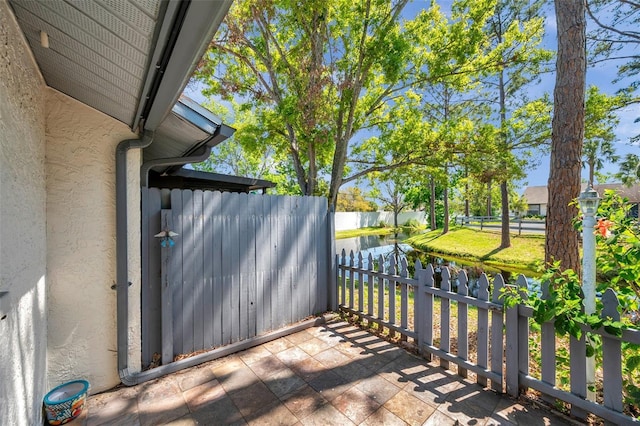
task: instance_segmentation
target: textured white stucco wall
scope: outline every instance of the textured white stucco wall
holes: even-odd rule
[[[9,291],[8,295],[0,300],[0,317],[7,315],[0,323],[0,425],[32,425],[41,423],[42,398],[46,392],[46,279],[45,166],[44,83],[14,17],[5,0],[0,0],[0,291]]]
[[[136,137],[126,125],[52,89],[47,89],[46,106],[47,236],[49,331],[48,347],[49,385],[53,386],[71,379],[82,378],[89,380],[93,393],[118,385],[116,333],[116,293],[111,287],[116,283],[115,222],[115,148],[120,141]],[[130,364],[133,370],[139,369],[140,357],[139,323],[140,319],[140,245],[139,151],[133,149],[129,154],[129,259],[130,269],[129,280],[134,284],[130,288]]]

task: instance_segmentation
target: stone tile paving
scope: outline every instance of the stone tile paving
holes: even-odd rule
[[[133,387],[120,388],[91,397],[82,416],[69,425],[324,425],[553,425],[572,424],[569,420],[544,410],[527,406],[460,378],[451,372],[429,363],[378,337],[344,322],[333,321],[323,326],[311,328],[248,350]]]

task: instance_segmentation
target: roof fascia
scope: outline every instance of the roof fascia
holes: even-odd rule
[[[155,130],[177,102],[192,74],[231,5],[232,0],[212,1],[197,1],[181,0],[190,4],[182,22],[173,22],[174,26],[180,25],[180,32],[177,38],[166,67],[162,75],[160,83],[154,97],[146,102],[152,102],[145,117],[144,130]],[[134,128],[140,123],[137,121]],[[142,112],[148,107],[144,106]]]

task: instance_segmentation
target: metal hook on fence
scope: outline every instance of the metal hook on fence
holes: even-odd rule
[[[161,247],[166,248],[174,247],[175,243],[173,237],[180,235],[176,233],[167,229],[167,230],[162,231],[159,233],[154,235],[154,238],[158,238],[161,239]]]

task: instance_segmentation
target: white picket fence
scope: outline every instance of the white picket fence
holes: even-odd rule
[[[453,278],[445,267],[438,274],[430,264],[424,267],[416,260],[412,278],[405,257],[397,263],[392,255],[389,259],[368,257],[364,259],[361,254],[343,252],[336,257],[337,271],[335,295],[340,310],[358,317],[368,325],[384,328],[393,336],[399,333],[401,340],[412,340],[421,354],[429,361],[436,355],[442,368],[450,368],[450,363],[457,364],[457,374],[466,378],[469,372],[475,373],[477,383],[486,387],[489,380],[492,389],[515,396],[529,387],[540,391],[547,400],[553,402],[557,399],[571,404],[573,414],[583,419],[589,412],[617,424],[639,424],[638,420],[623,414],[621,347],[623,342],[640,344],[640,330],[625,330],[621,339],[602,330],[583,330],[603,336],[603,369],[604,383],[602,404],[586,400],[586,352],[584,334],[582,340],[570,339],[570,392],[556,388],[556,335],[552,321],[541,326],[540,341],[541,372],[539,379],[529,376],[529,359],[534,348],[530,347],[531,334],[529,327],[532,309],[523,305],[505,309],[499,297],[505,284],[501,275],[496,275],[491,284],[486,274],[480,275],[478,297],[469,296],[468,289],[469,278],[463,269]],[[604,315],[619,319],[616,294],[608,289],[603,297]],[[470,322],[469,307],[477,309],[477,319]],[[527,286],[526,277],[519,275],[516,286]],[[452,325],[452,311],[455,307],[457,314],[457,323]]]

